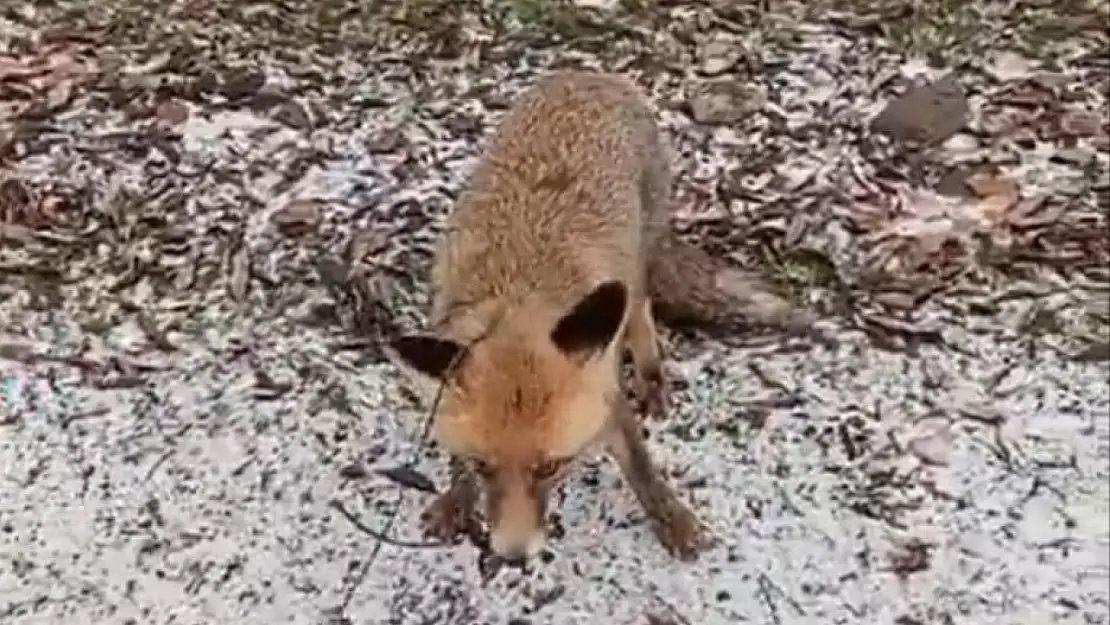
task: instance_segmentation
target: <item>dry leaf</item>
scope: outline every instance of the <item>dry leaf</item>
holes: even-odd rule
[[[72,80],[63,80],[54,85],[47,93],[45,99],[46,113],[57,111],[69,103],[73,96],[74,86]]]
[[[966,179],[965,184],[981,199],[974,206],[973,211],[982,226],[989,227],[996,226],[1004,221],[1007,214],[1017,205],[1021,198],[1020,189],[1018,183],[1012,179],[982,172],[971,175]]]
[[[66,225],[72,222],[73,205],[68,197],[57,193],[49,193],[39,201],[36,212],[35,210],[38,223],[43,226],[58,225]]]
[[[888,554],[889,563],[889,570],[904,580],[909,575],[927,570],[931,562],[931,555],[936,545],[917,538],[910,538],[895,545],[894,549]]]
[[[432,480],[422,473],[411,467],[407,466],[400,466],[391,468],[377,470],[378,474],[403,487],[433,494],[438,492]]]
[[[767,95],[759,86],[732,79],[718,79],[697,86],[688,103],[689,112],[694,121],[708,125],[735,124],[758,112],[766,105]]]
[[[1059,120],[1060,128],[1063,134],[1070,136],[1083,137],[1088,137],[1096,135],[1102,132],[1103,124],[1103,116],[1086,110],[1076,109],[1071,109],[1064,114]]]
[[[1007,177],[983,171],[979,171],[968,176],[965,180],[965,184],[974,191],[976,195],[982,198],[998,195],[1004,195],[1016,198],[1020,196],[1019,186],[1017,181]]]
[[[990,63],[984,68],[989,75],[997,81],[1002,82],[1026,78],[1032,75],[1041,63],[1037,61],[1006,50],[992,55]]]
[[[229,281],[229,289],[231,297],[238,301],[244,301],[249,293],[250,280],[251,276],[249,251],[244,244],[230,256]]]
[[[271,221],[282,233],[291,236],[303,235],[316,228],[319,224],[321,217],[321,201],[309,199],[301,199],[292,201],[272,214]]]
[[[0,81],[12,80],[16,80],[35,75],[41,72],[41,69],[32,66],[26,58],[21,59],[10,55],[0,55]]]
[[[920,421],[916,423],[907,443],[907,449],[915,456],[925,464],[933,466],[946,466],[950,463],[953,451],[954,439],[951,428],[951,423],[948,419],[933,418]]]

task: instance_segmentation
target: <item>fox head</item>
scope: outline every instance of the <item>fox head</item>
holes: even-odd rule
[[[609,421],[612,400],[619,391],[618,366],[629,296],[626,287],[616,280],[600,284],[567,311],[547,319],[507,316],[487,337],[469,346],[431,335],[408,335],[391,342],[394,358],[428,395],[440,393],[439,409],[432,426],[433,438],[448,452],[468,463],[483,483],[492,550],[505,558],[521,559],[533,556],[544,546],[547,495],[572,459],[601,435]]]

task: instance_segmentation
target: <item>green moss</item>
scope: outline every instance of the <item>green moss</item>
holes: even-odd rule
[[[833,287],[840,282],[835,268],[829,259],[820,252],[805,248],[792,248],[774,253],[768,249],[764,252],[761,265],[765,279],[776,288],[780,294],[796,302],[803,300],[806,294],[813,289]]]

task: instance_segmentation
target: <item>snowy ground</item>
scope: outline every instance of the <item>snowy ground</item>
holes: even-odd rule
[[[821,25],[785,8],[750,27],[751,14],[682,1],[593,27],[532,2],[496,3],[497,21],[465,12],[446,19],[427,1],[378,30],[367,26],[364,6],[343,13],[329,0],[317,11],[242,2],[213,19],[204,5],[168,3],[164,31],[147,29],[150,12],[108,2],[104,13],[10,12],[0,17],[11,57],[0,57],[0,148],[0,623],[31,624],[331,624],[926,625],[1110,624],[1110,373],[1108,366],[1107,124],[1102,116],[1110,71],[1089,31],[1051,48],[1039,23],[1019,22],[955,50],[969,17],[950,5],[914,22],[826,13]],[[482,575],[477,548],[385,545],[357,525],[420,543],[417,515],[430,498],[377,472],[407,465],[443,484],[443,459],[419,443],[422,416],[374,347],[380,337],[420,322],[424,269],[438,223],[506,102],[552,61],[626,71],[652,92],[681,155],[680,227],[741,264],[761,267],[784,291],[820,312],[831,340],[670,335],[674,415],[652,426],[651,445],[721,540],[694,565],[669,561],[645,527],[640,510],[607,461],[586,461],[562,491],[550,554],[531,570]],[[896,96],[952,71],[964,95],[933,92],[924,108],[872,125]],[[988,4],[990,19],[1048,19],[1034,9]],[[504,35],[555,30],[572,43]],[[72,23],[109,17],[118,25],[108,33]],[[936,146],[918,152],[898,146],[935,135]]]

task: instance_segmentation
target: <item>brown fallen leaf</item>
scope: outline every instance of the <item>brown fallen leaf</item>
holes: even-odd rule
[[[340,477],[347,479],[365,479],[369,474],[364,465],[360,463],[352,463],[340,468],[339,473]]]
[[[9,81],[18,80],[36,75],[42,71],[41,68],[35,66],[33,59],[26,57],[19,57],[8,54],[2,54],[0,57],[0,81]]]
[[[412,467],[406,466],[392,467],[394,468],[381,469],[376,472],[386,478],[402,487],[417,490],[435,495],[438,492],[432,480]]]
[[[302,199],[292,201],[272,214],[271,221],[285,236],[302,236],[316,229],[321,221],[321,202],[310,199]]]
[[[973,209],[982,224],[989,227],[999,225],[1005,220],[1005,216],[1017,205],[1021,198],[1019,184],[1015,180],[1005,177],[980,172],[973,174],[966,179],[965,183],[980,199]]]
[[[250,291],[251,271],[251,259],[246,245],[240,242],[235,250],[229,254],[228,263],[228,291],[233,299],[240,302],[245,301]]]
[[[172,352],[177,350],[177,346],[171,341],[165,333],[157,324],[151,316],[145,312],[139,311],[136,315],[136,322],[140,329],[144,334],[148,341],[157,349],[164,352]]]
[[[927,570],[930,566],[932,553],[936,545],[917,538],[911,538],[895,546],[888,556],[889,562],[888,570],[904,580],[913,574]]]
[[[1104,115],[1086,110],[1073,108],[1069,110],[1060,117],[1059,124],[1061,133],[1067,136],[1076,137],[1092,137],[1103,131]]]
[[[293,383],[276,381],[263,367],[261,363],[255,361],[251,364],[254,376],[254,383],[253,394],[255,398],[262,400],[273,400],[281,398],[293,389]]]
[[[965,179],[965,183],[978,196],[982,198],[997,195],[1004,195],[1016,197],[1020,195],[1018,182],[1012,179],[999,174],[986,171],[978,171],[971,174]]]
[[[1080,349],[1069,355],[1069,359],[1076,362],[1089,363],[1110,361],[1110,342],[1103,340],[1092,342]]]
[[[75,85],[73,80],[67,79],[58,82],[47,91],[43,102],[44,112],[48,114],[61,110],[65,106],[72,100],[74,93]]]
[[[10,242],[24,244],[33,243],[36,239],[35,234],[33,230],[24,226],[16,224],[8,224],[0,223],[0,242]]]

